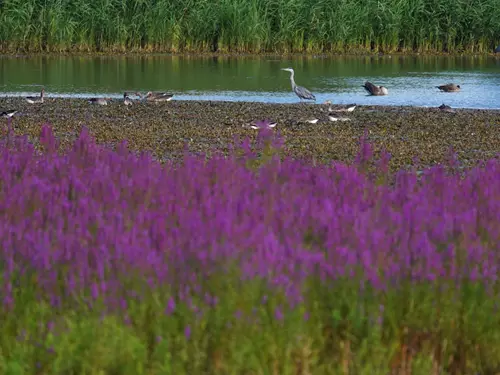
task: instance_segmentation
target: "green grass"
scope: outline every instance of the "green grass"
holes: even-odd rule
[[[36,52],[87,51],[94,52],[144,51],[169,52],[271,52],[286,53],[307,52],[311,53],[328,52],[466,52],[471,53],[490,52],[499,41],[500,21],[497,0],[333,0],[220,0],[216,1],[198,0],[96,0],[91,2],[82,0],[2,0],[0,4],[0,41],[3,52],[25,51]]]
[[[218,296],[217,304],[191,294],[186,303],[178,300],[174,311],[165,311],[173,290],[152,290],[138,281],[128,285],[129,291],[143,289],[138,298],[130,294],[117,295],[116,310],[104,312],[104,304],[94,301],[91,310],[84,301],[84,296],[63,297],[57,309],[41,296],[35,281],[25,278],[18,289],[15,309],[11,311],[4,309],[0,312],[0,372],[7,375],[28,374],[116,374],[125,375],[156,374],[160,375],[233,374],[352,374],[387,375],[391,369],[402,375],[413,374],[456,374],[473,373],[492,374],[500,368],[500,335],[495,297],[478,285],[468,284],[457,290],[455,282],[424,285],[401,285],[384,292],[360,291],[358,281],[336,281],[335,286],[311,279],[304,302],[289,306],[280,292],[271,293],[262,281],[243,281],[226,275],[218,279],[204,280],[200,294]]]

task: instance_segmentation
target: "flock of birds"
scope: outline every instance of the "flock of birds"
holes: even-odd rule
[[[305,100],[316,100],[315,95],[305,87],[299,86],[295,83],[294,76],[294,70],[291,68],[284,68],[280,70],[291,72],[290,79],[293,92],[299,97],[300,101]],[[150,102],[164,102],[172,100],[174,94],[163,92],[153,92],[151,91],[144,95],[136,91],[135,94],[140,100],[144,100]],[[378,86],[368,81],[361,86],[367,91],[369,95],[378,96],[388,95],[388,89],[383,86]],[[44,102],[45,89],[41,88],[40,96],[29,96],[24,99],[31,104],[40,104]],[[441,86],[436,86],[440,91],[447,92],[456,92],[460,91],[460,86],[453,83],[449,83]],[[100,105],[107,105],[111,98],[98,97],[88,98],[88,103]],[[0,116],[4,118],[12,118],[18,111],[16,110],[5,110],[0,112]],[[123,104],[127,106],[134,104],[134,102],[126,91],[123,95]],[[334,112],[345,111],[349,112],[353,111],[356,106],[355,104],[339,110],[334,110],[330,108],[330,112]],[[448,112],[452,111],[450,106],[444,104],[437,108]],[[330,121],[345,121],[350,119],[334,117],[329,114]],[[310,123],[315,123],[319,120],[309,120]],[[332,104],[326,100],[325,104]]]
[[[137,92],[134,94],[143,100],[150,102],[163,102],[172,100],[173,94],[168,93],[164,92],[153,92],[149,91],[146,95],[142,95],[141,93]],[[25,97],[26,101],[31,104],[43,104],[44,102],[45,89],[41,88],[40,96],[31,96]],[[87,99],[90,104],[107,105],[111,98],[95,97]],[[19,110],[5,110],[0,112],[0,117],[6,118],[10,118],[14,116]],[[123,96],[123,103],[127,106],[132,105],[134,102],[126,91]]]
[[[281,70],[287,71],[291,73],[290,77],[292,89],[297,96],[302,100],[316,100],[315,96],[309,90],[304,87],[296,85],[294,78],[294,70],[291,68],[284,68]],[[376,96],[381,96],[388,95],[388,89],[383,86],[377,86],[372,83],[367,81],[362,87],[371,95]],[[460,91],[460,86],[453,83],[451,83],[435,87],[444,92],[456,92]]]
[[[300,101],[305,100],[310,100],[315,101],[316,97],[311,91],[304,87],[297,85],[294,79],[294,70],[291,68],[283,68],[282,70],[290,72],[290,79],[293,92],[299,97]],[[344,112],[351,112],[355,110],[357,104],[350,104],[333,110],[331,106],[328,109],[328,119],[333,122],[340,121],[350,121],[350,118],[344,117],[338,117],[335,113]],[[366,81],[362,87],[367,91],[369,95],[378,96],[384,96],[389,94],[388,89],[383,86],[378,86],[368,81]],[[436,86],[440,91],[447,92],[460,92],[460,86],[453,83],[437,86]],[[276,126],[276,122],[260,122],[250,127],[254,129],[265,127],[272,128]],[[437,108],[446,112],[455,112],[450,106],[443,104]],[[319,119],[314,119],[304,121],[313,124],[318,123]],[[331,101],[327,100],[323,104],[331,104]]]

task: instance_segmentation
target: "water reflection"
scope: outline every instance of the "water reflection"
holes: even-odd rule
[[[329,99],[336,103],[436,106],[444,102],[454,107],[487,108],[499,108],[500,92],[500,58],[489,56],[466,57],[462,56],[351,56],[329,57],[315,56],[284,58],[273,56],[212,57],[157,55],[142,56],[71,56],[0,57],[0,95],[26,95],[38,92],[41,85],[45,86],[48,96],[103,96],[120,97],[124,91],[168,90],[176,93],[175,99],[250,100],[269,102],[295,102],[299,100],[291,91],[288,74],[279,69],[285,67],[293,67],[296,73],[296,82],[314,92],[319,102]],[[368,97],[361,86],[365,80],[389,87],[388,97]],[[462,92],[450,94],[440,93],[434,86],[455,81],[463,87]]]

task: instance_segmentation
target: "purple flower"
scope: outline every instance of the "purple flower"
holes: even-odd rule
[[[176,308],[176,303],[174,298],[172,297],[170,297],[168,301],[167,306],[165,310],[165,314],[168,315],[172,315]]]
[[[189,340],[191,336],[191,327],[188,325],[187,325],[184,330],[184,335],[187,340]]]

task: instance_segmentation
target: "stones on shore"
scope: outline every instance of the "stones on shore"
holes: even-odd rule
[[[418,156],[423,165],[437,163],[443,159],[450,144],[465,159],[473,161],[498,151],[498,127],[490,124],[500,124],[500,110],[476,110],[462,109],[451,116],[446,112],[450,109],[376,106],[358,106],[345,117],[335,110],[339,106],[331,105],[335,111],[327,112],[328,105],[305,105],[240,102],[190,101],[175,100],[163,105],[147,102],[139,102],[125,110],[122,100],[111,100],[105,109],[88,105],[85,99],[72,99],[54,98],[42,105],[34,107],[20,98],[2,98],[1,106],[5,109],[15,109],[25,115],[16,117],[14,130],[16,134],[27,134],[36,144],[41,127],[45,123],[50,122],[64,149],[72,143],[84,125],[99,143],[114,145],[126,139],[130,148],[136,151],[148,151],[161,160],[173,160],[182,158],[187,139],[189,139],[189,150],[198,153],[212,152],[214,148],[225,153],[236,138],[241,139],[258,137],[258,130],[249,131],[250,126],[265,118],[271,124],[278,120],[275,127],[284,139],[283,155],[298,158],[314,158],[319,162],[330,162],[334,160],[351,163],[359,149],[359,138],[369,129],[368,139],[372,141],[377,153],[383,146],[392,154],[391,169],[398,169],[412,163],[413,157]],[[330,121],[328,116],[339,118],[350,118],[350,122]],[[314,125],[304,121],[312,119],[319,119]],[[0,127],[0,138],[6,131]]]

